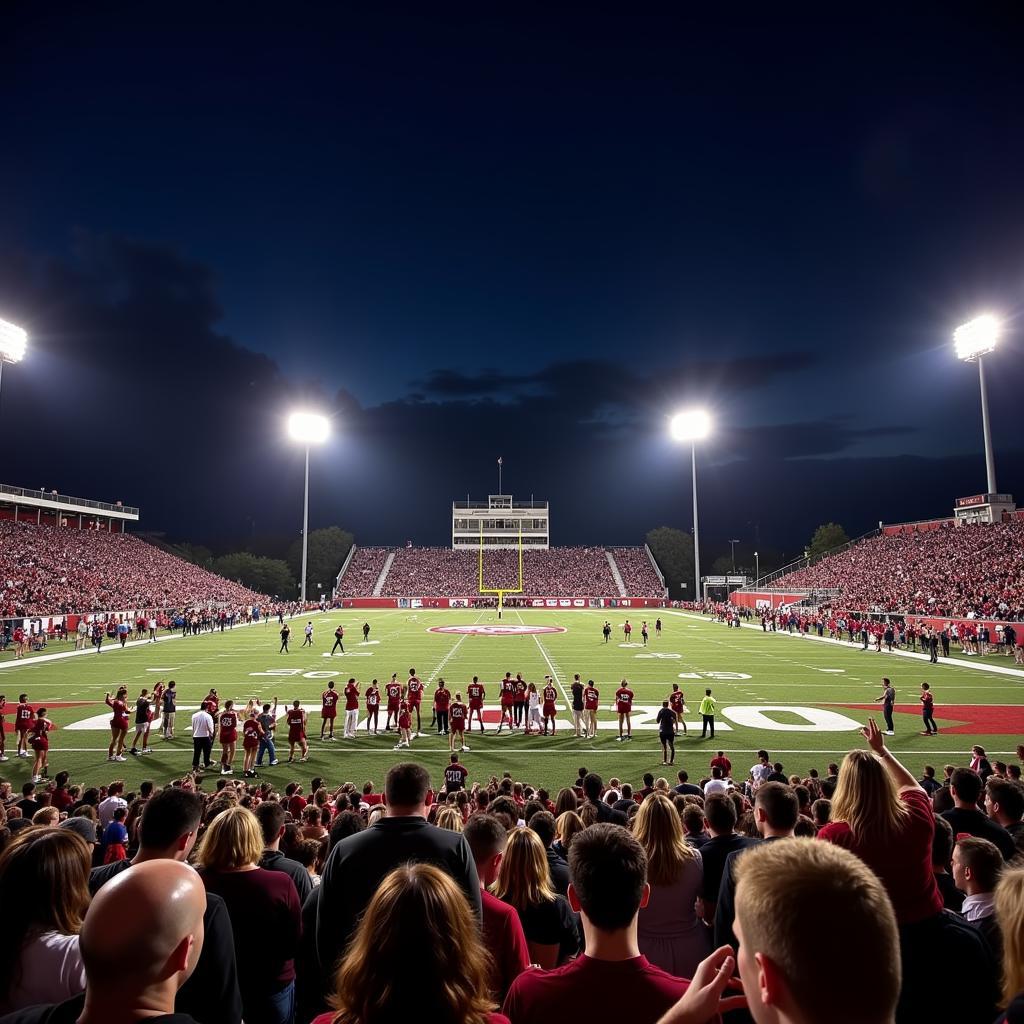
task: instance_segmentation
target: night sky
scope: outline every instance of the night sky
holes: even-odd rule
[[[857,9],[839,14],[663,12],[645,5],[477,5],[42,4],[25,1],[0,8],[0,315],[31,331],[30,358],[4,370],[0,409],[5,481],[142,506],[141,528],[206,543],[258,533],[297,533],[301,522],[301,453],[284,439],[284,414],[306,402],[334,415],[334,438],[313,457],[312,525],[345,525],[360,543],[446,543],[451,499],[496,491],[496,457],[504,457],[506,491],[551,499],[554,542],[639,543],[652,525],[689,526],[689,454],[667,440],[667,415],[689,401],[709,406],[718,427],[699,455],[703,548],[713,557],[728,537],[795,550],[829,518],[858,535],[878,523],[950,513],[953,497],[985,490],[977,372],[952,356],[951,330],[983,310],[1004,315],[1008,336],[988,365],[999,487],[1024,498],[1020,397],[1024,390],[1024,9],[1015,4],[964,5],[955,13]]]

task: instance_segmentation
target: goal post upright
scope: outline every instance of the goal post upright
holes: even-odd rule
[[[502,617],[504,596],[508,594],[521,594],[523,590],[523,559],[522,526],[519,527],[517,544],[518,550],[518,589],[506,588],[487,588],[483,587],[484,551],[484,531],[482,522],[480,528],[478,564],[478,591],[480,595],[496,595],[498,599],[497,609],[499,621]]]

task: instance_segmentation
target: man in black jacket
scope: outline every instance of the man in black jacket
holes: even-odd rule
[[[478,919],[481,915],[481,900],[478,876],[472,854],[462,835],[435,827],[426,821],[426,798],[431,781],[425,768],[411,763],[401,763],[390,768],[385,783],[387,806],[386,816],[367,829],[345,838],[333,848],[322,873],[316,927],[316,948],[318,960],[325,970],[332,970],[354,931],[359,918],[383,879],[395,868],[409,862],[433,864],[446,871],[463,889]]]
[[[603,787],[603,779],[595,773],[589,773],[584,777],[582,785],[586,801],[592,804],[596,807],[598,821],[611,823],[624,826],[628,826],[628,816],[622,812],[618,811],[601,799],[601,795]]]
[[[299,863],[286,857],[280,852],[279,845],[284,834],[286,813],[282,805],[275,801],[264,801],[257,807],[255,812],[260,824],[264,840],[265,848],[259,864],[262,869],[280,871],[289,875],[295,885],[300,903],[304,903],[312,890],[312,881],[306,868]]]

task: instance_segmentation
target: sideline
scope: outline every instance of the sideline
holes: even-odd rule
[[[760,626],[752,623],[741,623],[741,627],[767,635],[784,636],[794,640],[807,639],[851,650],[861,650],[860,641],[851,642],[825,636],[819,637],[815,634],[790,633],[784,630],[762,631]],[[973,670],[1005,675],[1024,680],[1024,670],[970,661],[955,657],[939,658],[938,665],[949,665]],[[882,654],[930,663],[930,656],[921,653],[899,650],[881,652]],[[705,616],[683,611],[664,609],[665,614],[692,619],[712,625],[720,625]],[[877,653],[872,650],[871,654]]]

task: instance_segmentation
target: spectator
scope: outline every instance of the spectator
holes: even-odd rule
[[[673,801],[679,813],[684,832],[684,838],[688,845],[699,850],[709,841],[710,837],[704,829],[705,821],[703,808],[697,803],[686,803],[685,798],[676,793]]]
[[[576,836],[570,850],[570,906],[581,915],[587,951],[566,965],[551,971],[526,971],[513,984],[502,1008],[513,1024],[554,1024],[570,1020],[591,1021],[628,1021],[632,1024],[652,1024],[688,989],[689,982],[671,976],[648,962],[638,949],[637,920],[639,911],[647,902],[649,890],[646,880],[647,860],[641,844],[624,829],[600,822]]]
[[[568,864],[564,857],[553,848],[557,830],[554,815],[546,811],[538,811],[531,816],[527,823],[528,827],[536,833],[544,846],[553,889],[558,895],[566,896],[569,882],[569,875]]]
[[[603,788],[603,782],[601,777],[595,773],[588,773],[583,779],[582,786],[586,802],[595,808],[596,820],[600,822],[608,822],[624,826],[628,824],[628,817],[621,812],[615,810],[601,799],[601,795]]]
[[[531,961],[545,968],[554,967],[576,954],[580,945],[576,922],[565,899],[554,891],[543,844],[537,834],[528,828],[516,827],[511,831],[492,891],[497,898],[514,907],[518,914],[527,940]]]
[[[3,891],[7,924],[5,928],[5,953],[0,959],[0,1007],[4,1013],[56,999],[64,1000],[85,990],[86,977],[81,955],[79,935],[89,902],[88,879],[92,851],[84,840],[73,831],[56,828],[28,828],[13,838],[0,855],[0,887]]]
[[[1016,844],[1024,832],[1024,787],[1020,783],[1000,778],[992,777],[986,783],[985,808],[989,818],[1007,831]]]
[[[209,891],[203,918],[205,939],[195,969],[178,991],[175,1006],[178,1013],[187,1014],[201,1024],[241,1024],[242,1006],[239,990],[232,929],[224,899]],[[134,858],[94,868],[89,879],[89,891],[93,896],[106,884],[131,867],[155,860],[187,861],[196,841],[201,818],[202,802],[200,797],[179,787],[167,787],[146,802],[139,826],[139,848]]]
[[[556,823],[557,837],[551,848],[567,862],[568,858],[568,852],[571,847],[573,837],[585,828],[581,816],[575,811],[566,811],[557,816]]]
[[[199,847],[197,861],[205,888],[224,899],[231,921],[235,944],[235,954],[245,1024],[290,1024],[294,1016],[294,958],[301,931],[300,905],[294,884],[283,872],[264,870],[258,866],[264,847],[262,832],[255,815],[245,808],[236,806],[220,812],[208,827]]]
[[[932,871],[946,909],[959,913],[964,899],[964,893],[956,887],[951,872],[954,838],[951,826],[945,819],[940,816],[935,818],[935,829],[932,850]]]
[[[443,867],[463,888],[479,920],[481,903],[478,879],[470,850],[461,834],[440,830],[426,821],[426,801],[431,782],[426,770],[415,764],[406,763],[392,766],[385,782],[386,815],[366,829],[339,842],[332,850],[321,875],[320,907],[317,919],[316,943],[318,960],[323,966],[336,963],[354,930],[357,921],[381,881],[394,867],[409,862],[427,862]]]
[[[649,899],[639,912],[637,935],[639,951],[654,965],[677,977],[691,978],[699,963],[711,952],[707,927],[697,918],[695,907],[702,888],[703,877],[701,854],[685,841],[679,815],[670,799],[656,792],[642,802],[634,822],[634,833],[646,855]]]
[[[493,816],[485,814],[472,815],[464,828],[464,836],[471,849],[481,887],[483,943],[491,955],[490,990],[498,1002],[503,1001],[514,979],[527,968],[530,962],[527,942],[519,916],[513,907],[492,895],[487,889],[496,881],[507,840],[507,831]]]
[[[293,880],[300,903],[304,903],[313,888],[308,871],[298,862],[285,856],[280,850],[280,844],[285,832],[286,813],[282,805],[275,801],[262,801],[255,811],[263,838],[264,849],[259,861],[259,866],[263,869],[282,872]]]
[[[987,840],[968,837],[958,839],[952,854],[952,875],[957,888],[965,894],[961,912],[965,919],[977,927],[998,957],[1001,957],[1002,945],[995,915],[995,890],[1004,861],[998,848]]]
[[[1001,1015],[997,1024],[1021,1024],[1024,1020],[1024,866],[1017,866],[1003,871],[996,888],[995,906],[996,918],[1003,944],[1002,1006],[1006,1008],[1005,1014]]]
[[[312,1024],[369,1024],[376,1021],[435,1021],[453,1024],[508,1024],[507,1018],[493,1011],[495,1004],[487,991],[492,959],[481,942],[475,918],[461,891],[448,873],[433,865],[408,863],[391,871],[381,881],[336,972],[333,998],[334,1012],[318,1016]],[[396,984],[396,969],[416,964],[416,984]]]
[[[1016,851],[1013,839],[1006,830],[979,810],[978,802],[982,789],[982,778],[974,771],[968,768],[958,768],[953,771],[950,784],[950,790],[955,806],[942,814],[952,827],[955,835],[967,834],[993,842],[1000,850],[1006,860],[1012,859]]]
[[[757,831],[764,841],[771,842],[787,838],[792,838],[799,814],[799,806],[796,796],[791,787],[777,782],[766,782],[758,788],[755,796],[754,819]],[[737,858],[743,855],[743,850],[730,852],[725,859],[714,919],[715,945],[719,947],[727,944],[736,949],[738,944],[732,927],[735,916],[735,867]]]

